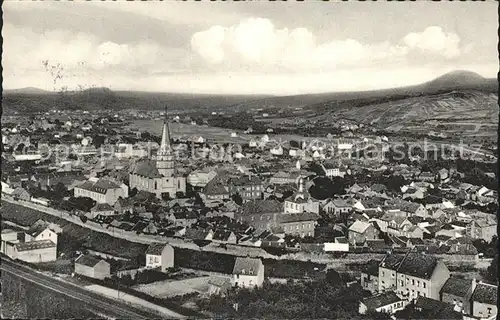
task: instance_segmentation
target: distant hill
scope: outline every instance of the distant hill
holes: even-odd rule
[[[448,73],[433,80],[419,85],[389,89],[358,92],[340,92],[286,96],[252,95],[220,95],[146,92],[130,91],[114,91],[106,87],[91,88],[81,91],[74,91],[61,94],[50,92],[35,88],[27,88],[4,91],[3,107],[7,109],[11,108],[21,112],[35,110],[45,111],[53,108],[70,109],[98,110],[104,108],[113,110],[130,109],[147,110],[162,109],[166,103],[172,110],[203,109],[222,109],[230,107],[234,110],[245,110],[259,108],[281,108],[312,107],[319,111],[333,107],[342,101],[349,101],[348,106],[362,106],[382,103],[386,101],[394,101],[455,91],[470,90],[487,93],[498,93],[498,79],[486,79],[473,72],[460,70]],[[44,98],[37,98],[43,94]]]
[[[472,88],[480,90],[482,89],[487,90],[492,90],[490,89],[498,90],[498,84],[497,79],[487,79],[483,77],[476,73],[468,71],[460,70],[452,71],[422,85],[426,89],[430,91],[434,90],[453,89],[472,89]]]
[[[3,90],[3,94],[48,94],[53,93],[48,91],[34,87],[26,87],[24,88]]]

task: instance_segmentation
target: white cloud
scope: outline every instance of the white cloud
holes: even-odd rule
[[[221,62],[224,58],[224,53],[221,47],[221,45],[224,40],[224,29],[220,26],[215,26],[208,29],[208,30],[196,33],[192,36],[191,43],[192,48],[196,51],[199,55],[210,63],[217,63]]]
[[[246,67],[251,66],[264,68],[269,67],[280,67],[296,71],[322,71],[335,70],[344,66],[351,66],[362,67],[373,66],[381,62],[390,63],[404,59],[410,52],[418,50],[419,52],[436,54],[446,58],[454,58],[460,54],[459,44],[460,40],[456,34],[443,32],[440,27],[430,27],[419,33],[411,33],[406,36],[398,43],[394,44],[386,42],[366,44],[354,39],[335,39],[327,42],[317,43],[314,34],[305,28],[287,29],[277,29],[270,20],[261,18],[248,18],[235,25],[225,28],[218,26],[194,34],[191,42],[193,51],[208,62],[214,64],[229,65],[233,67]]]
[[[454,58],[460,55],[460,39],[458,35],[454,33],[446,33],[439,27],[435,26],[431,26],[422,31],[424,32],[411,33],[405,36],[403,40],[404,44],[406,45],[411,49],[418,49],[422,51],[441,55],[447,58]]]
[[[105,76],[113,73],[130,74],[135,71],[140,70],[146,74],[152,72],[169,72],[172,65],[177,64],[176,71],[178,71],[185,51],[173,48],[166,48],[152,42],[126,43],[117,43],[103,40],[86,33],[75,33],[61,29],[48,30],[41,34],[35,33],[29,28],[18,28],[11,24],[5,24],[2,30],[3,42],[3,57],[4,77],[22,77],[36,73],[40,76],[44,74],[48,75],[52,82],[58,73],[63,77],[56,80],[62,87],[66,80],[71,81],[67,78]],[[42,62],[49,60],[48,67],[44,66]]]

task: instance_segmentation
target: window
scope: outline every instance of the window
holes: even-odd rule
[[[404,285],[404,281],[402,280],[400,280],[400,285],[403,286]]]
[[[417,287],[420,287],[420,281],[417,280]]]
[[[383,270],[382,272],[382,277],[386,276],[385,275],[385,272]]]
[[[391,276],[393,278],[395,278],[395,273],[392,273]]]
[[[426,282],[423,282],[423,288],[426,288]]]
[[[487,308],[488,317],[489,316],[490,316],[492,312],[491,309],[492,308]]]
[[[415,281],[416,280],[412,279],[412,285],[415,285]]]

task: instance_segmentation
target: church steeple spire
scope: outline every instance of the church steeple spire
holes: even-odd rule
[[[159,152],[162,154],[166,154],[170,153],[170,131],[168,121],[168,110],[167,105],[165,105],[164,118],[163,128],[162,133],[162,138]]]
[[[162,138],[160,148],[156,156],[156,166],[160,174],[165,177],[173,177],[174,173],[175,166],[173,154],[171,147],[170,135],[170,131],[168,119],[168,113],[167,106],[165,106],[164,120],[162,134]]]

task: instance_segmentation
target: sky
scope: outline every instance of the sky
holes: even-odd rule
[[[496,77],[499,68],[497,47],[498,39],[498,10],[496,1],[476,2],[324,2],[320,1],[290,2],[253,1],[249,2],[137,2],[111,1],[34,2],[7,0],[3,2],[3,89],[35,87],[50,91],[75,90],[93,87],[108,87],[113,90],[225,94],[262,94],[285,95],[324,92],[357,91],[390,88],[423,83],[452,70],[467,70],[476,72],[485,77]]]

